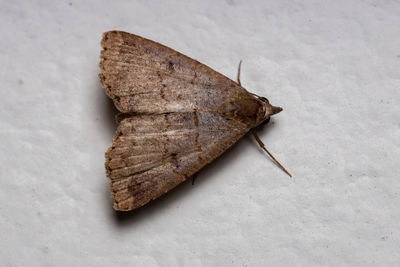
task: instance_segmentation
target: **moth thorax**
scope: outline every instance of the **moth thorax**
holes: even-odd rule
[[[252,96],[247,97],[243,97],[236,99],[226,101],[219,109],[220,115],[228,120],[235,120],[239,121],[248,125],[252,128],[258,125],[265,120],[265,108],[262,101]]]
[[[265,111],[264,120],[267,120],[271,116],[278,113],[282,111],[282,109],[281,107],[273,106],[270,104],[268,99],[264,97],[259,97],[259,100],[262,101],[263,106]]]

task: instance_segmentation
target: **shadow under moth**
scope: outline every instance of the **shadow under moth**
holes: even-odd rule
[[[258,143],[286,173],[290,175],[268,151],[252,129],[269,119],[271,115],[278,113],[283,108],[271,106],[267,99],[249,92],[240,85],[240,63],[238,74],[238,81],[235,82],[205,65],[174,50],[158,43],[133,34],[120,31],[110,31],[103,34],[100,66],[101,70],[100,77],[102,84],[120,112],[117,116],[119,126],[111,146],[106,153],[106,172],[111,181],[110,186],[114,203],[114,209],[124,211],[136,209],[157,198],[192,176],[219,156],[248,132],[252,132]]]

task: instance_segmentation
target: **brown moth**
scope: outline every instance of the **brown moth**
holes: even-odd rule
[[[239,74],[237,83],[201,63],[159,43],[129,33],[118,31],[110,31],[103,34],[100,66],[101,70],[100,76],[102,84],[120,112],[119,118],[120,124],[111,146],[106,153],[106,167],[107,175],[111,180],[111,190],[115,209],[125,211],[137,208],[160,196],[177,186],[219,156],[252,129],[283,109],[272,106],[266,98],[250,93],[240,85]],[[260,140],[256,137],[257,142],[267,151]]]

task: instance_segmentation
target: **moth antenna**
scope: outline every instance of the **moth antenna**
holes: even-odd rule
[[[242,60],[240,60],[238,67],[237,81],[240,86],[241,86],[240,76],[241,70],[241,68]]]
[[[289,177],[292,177],[292,175],[280,164],[278,160],[276,160],[274,156],[265,148],[265,146],[258,136],[255,132],[256,131],[251,130],[251,132],[255,138],[259,145],[271,158]]]

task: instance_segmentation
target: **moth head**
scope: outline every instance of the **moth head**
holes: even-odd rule
[[[271,116],[281,111],[282,108],[270,105],[268,100],[263,97],[259,97],[255,95],[242,95],[237,98],[232,99],[228,99],[224,104],[219,107],[219,112],[222,116],[228,120],[236,120],[246,124],[253,128],[268,120]]]
[[[264,121],[269,119],[270,117],[271,116],[280,112],[283,110],[281,107],[273,106],[270,104],[268,99],[264,97],[261,97],[257,96],[260,101],[261,101],[264,108]]]

